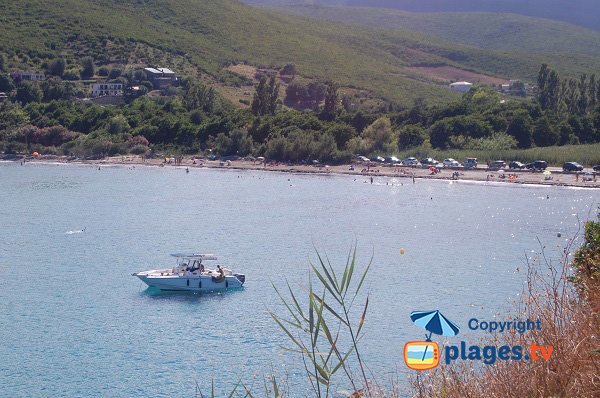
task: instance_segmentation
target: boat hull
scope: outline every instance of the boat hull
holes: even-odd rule
[[[142,273],[136,273],[135,276],[151,287],[157,288],[163,291],[184,291],[203,292],[242,288],[244,279],[242,275],[228,275],[220,280],[212,276],[208,275],[172,276],[174,275],[165,276]]]

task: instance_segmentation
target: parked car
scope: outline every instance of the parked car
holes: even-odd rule
[[[545,161],[538,160],[533,162],[532,162],[525,165],[526,170],[527,169],[536,170],[545,170],[547,167],[547,162]]]
[[[459,162],[455,160],[452,158],[448,158],[443,161],[443,164],[445,168],[455,168],[460,166]]]
[[[477,168],[478,163],[477,162],[477,158],[466,158],[464,162],[463,161],[463,165],[466,169],[470,169]]]
[[[397,164],[401,163],[400,159],[394,156],[390,156],[385,158],[385,163],[396,164]]]
[[[576,162],[567,162],[563,164],[563,171],[566,172],[574,172],[583,171],[583,166]]]
[[[427,159],[422,159],[421,162],[422,165],[433,166],[438,164],[439,162],[436,160],[432,158],[425,158]]]
[[[600,164],[596,164],[598,165],[593,166],[593,170],[597,172],[600,172]]]
[[[402,164],[405,166],[418,166],[420,165],[419,160],[413,157],[410,157],[402,161]]]
[[[356,157],[357,160],[361,162],[370,162],[370,159],[364,156],[360,156],[360,155]]]
[[[382,156],[378,156],[374,158],[373,161],[381,163],[384,163],[386,161],[385,158],[381,157]]]
[[[509,168],[514,170],[516,169],[520,170],[524,168],[525,166],[524,164],[518,161],[513,161],[509,163]]]
[[[501,160],[497,160],[493,162],[488,166],[489,171],[490,170],[496,170],[505,169],[507,166],[505,161]]]

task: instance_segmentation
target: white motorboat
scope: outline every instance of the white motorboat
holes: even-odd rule
[[[164,291],[192,291],[199,292],[241,288],[245,281],[245,275],[233,273],[230,269],[218,265],[213,269],[206,268],[202,261],[217,260],[216,256],[211,254],[181,253],[172,254],[172,256],[177,258],[176,266],[166,269],[160,269],[144,271],[131,274],[137,277],[149,286],[157,288]]]

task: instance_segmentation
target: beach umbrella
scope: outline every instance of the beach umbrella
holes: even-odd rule
[[[427,341],[431,341],[431,337],[433,333],[443,336],[456,336],[459,332],[459,327],[443,315],[438,309],[434,311],[415,311],[410,314],[410,318],[416,325],[421,327],[430,332],[427,337]],[[427,347],[426,347],[423,354],[423,360],[425,357]]]
[[[33,152],[32,155],[34,157],[39,157],[40,155],[37,151],[35,152]]]

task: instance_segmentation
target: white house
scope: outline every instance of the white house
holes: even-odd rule
[[[473,84],[469,82],[463,81],[461,82],[457,82],[450,84],[450,89],[455,92],[464,93],[469,91],[473,86]]]
[[[123,83],[93,83],[92,86],[92,97],[94,98],[104,96],[123,96]]]
[[[43,73],[37,72],[16,72],[12,74],[12,76],[14,80],[28,81],[41,81],[45,80],[45,76]]]

